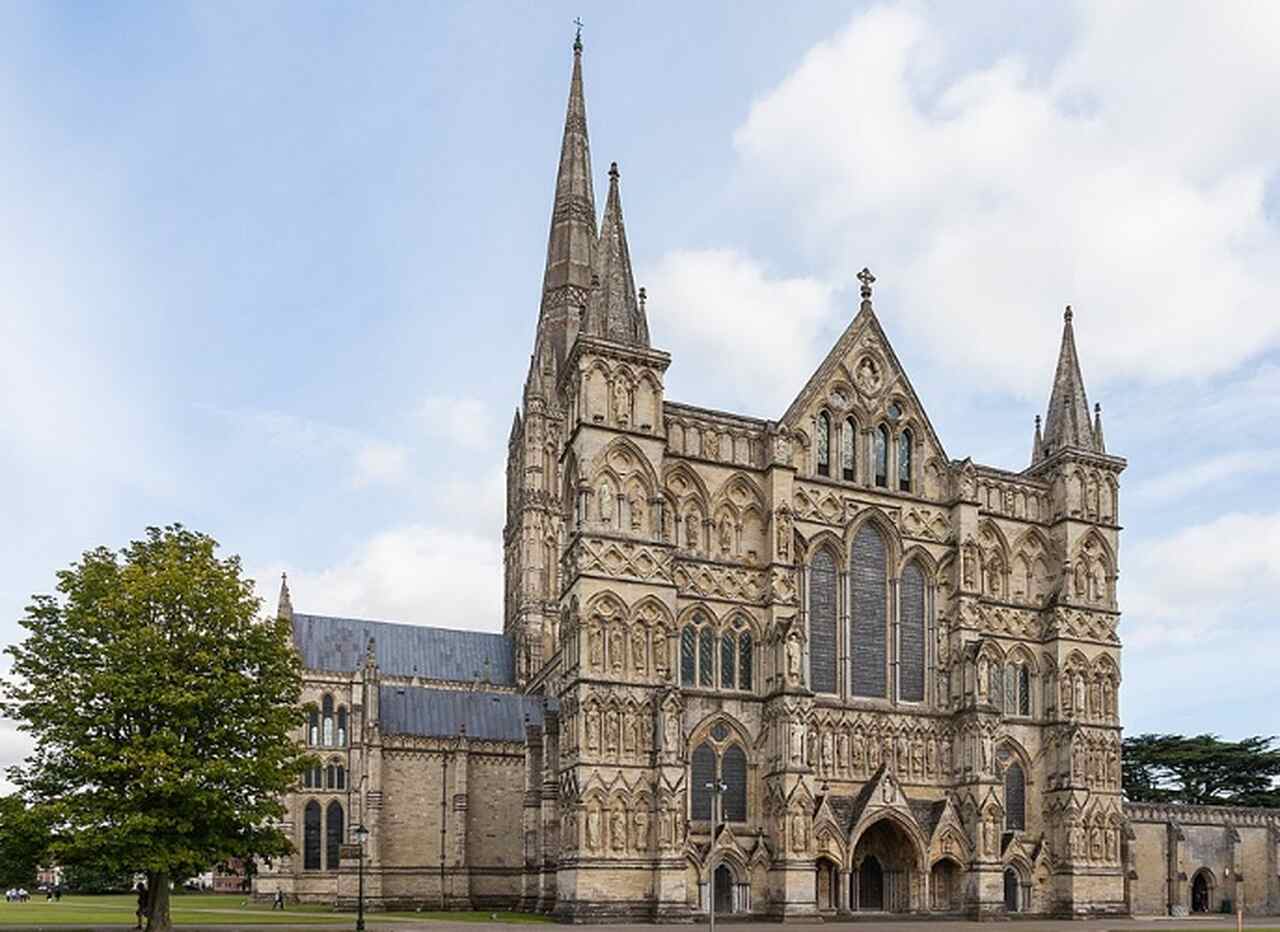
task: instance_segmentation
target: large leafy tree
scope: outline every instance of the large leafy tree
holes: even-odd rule
[[[1128,798],[1135,801],[1168,802],[1208,805],[1280,806],[1280,790],[1275,785],[1280,772],[1280,750],[1274,749],[1275,738],[1255,736],[1234,742],[1224,741],[1212,734],[1188,736],[1169,734],[1145,734],[1125,739],[1123,747],[1123,786]]]
[[[27,805],[18,794],[0,797],[0,888],[9,889],[18,887],[30,889],[34,888],[38,868],[46,856],[49,843],[49,826],[44,812]]]
[[[295,781],[306,761],[291,733],[300,723],[300,669],[286,620],[260,617],[261,605],[236,556],[221,558],[215,540],[177,525],[152,529],[120,552],[98,547],[57,575],[57,595],[35,595],[23,621],[27,638],[10,649],[13,677],[4,684],[2,710],[34,738],[34,750],[25,763],[10,770],[10,778],[56,827],[49,852],[60,863],[89,865],[107,872],[146,872],[151,901],[148,928],[154,932],[171,928],[168,885],[231,857],[271,857],[287,853],[290,843],[274,825],[283,813],[281,797]]]

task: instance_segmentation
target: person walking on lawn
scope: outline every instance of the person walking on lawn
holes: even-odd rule
[[[148,913],[149,902],[148,895],[148,891],[145,883],[139,882],[136,888],[137,900],[136,916],[137,922],[136,930],[143,929],[145,919]]]

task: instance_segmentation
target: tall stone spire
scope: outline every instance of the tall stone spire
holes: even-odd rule
[[[644,310],[638,301],[620,200],[618,165],[613,162],[609,174],[610,182],[597,250],[597,286],[589,306],[583,328],[588,335],[603,337],[620,343],[649,348],[649,334]]]
[[[1072,324],[1073,312],[1069,305],[1064,312],[1064,326],[1060,352],[1045,421],[1045,428],[1039,454],[1039,459],[1048,458],[1067,447],[1090,452],[1101,452],[1090,416],[1089,406],[1080,369]]]
[[[594,269],[597,238],[596,217],[582,76],[582,44],[580,33],[574,40],[572,73],[553,205],[539,318],[538,343],[544,345],[550,343],[558,362],[566,350],[565,332],[567,319],[587,303]]]

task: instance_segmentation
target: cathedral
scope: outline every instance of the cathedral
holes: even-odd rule
[[[359,881],[372,908],[515,908],[547,912],[564,921],[701,919],[709,912],[787,920],[876,913],[1093,916],[1217,909],[1229,900],[1257,912],[1280,906],[1280,816],[1258,810],[1126,805],[1121,798],[1120,647],[1117,597],[1120,457],[1107,451],[1099,407],[1089,408],[1068,307],[1044,421],[1037,417],[1026,466],[1008,470],[946,452],[874,308],[874,275],[859,274],[861,301],[843,333],[776,420],[733,414],[666,398],[663,379],[673,360],[646,322],[646,292],[634,284],[616,163],[597,223],[579,38],[575,43],[536,334],[508,445],[502,634],[295,612],[287,583],[279,600],[305,667],[306,743],[317,761],[286,801],[295,854],[265,866],[254,882],[257,895],[353,906]]]

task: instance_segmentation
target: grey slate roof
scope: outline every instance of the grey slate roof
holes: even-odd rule
[[[544,717],[542,697],[505,693],[419,687],[401,687],[382,685],[379,692],[380,720],[383,733],[435,737],[458,735],[460,725],[464,725],[467,737],[521,742],[525,741],[525,715],[529,724],[542,725]]]
[[[496,685],[514,685],[514,654],[510,640],[501,634],[411,625],[390,622],[293,613],[293,641],[305,668],[332,672],[352,673],[362,665],[369,639],[374,638],[376,662],[385,675],[468,682],[479,676]]]

